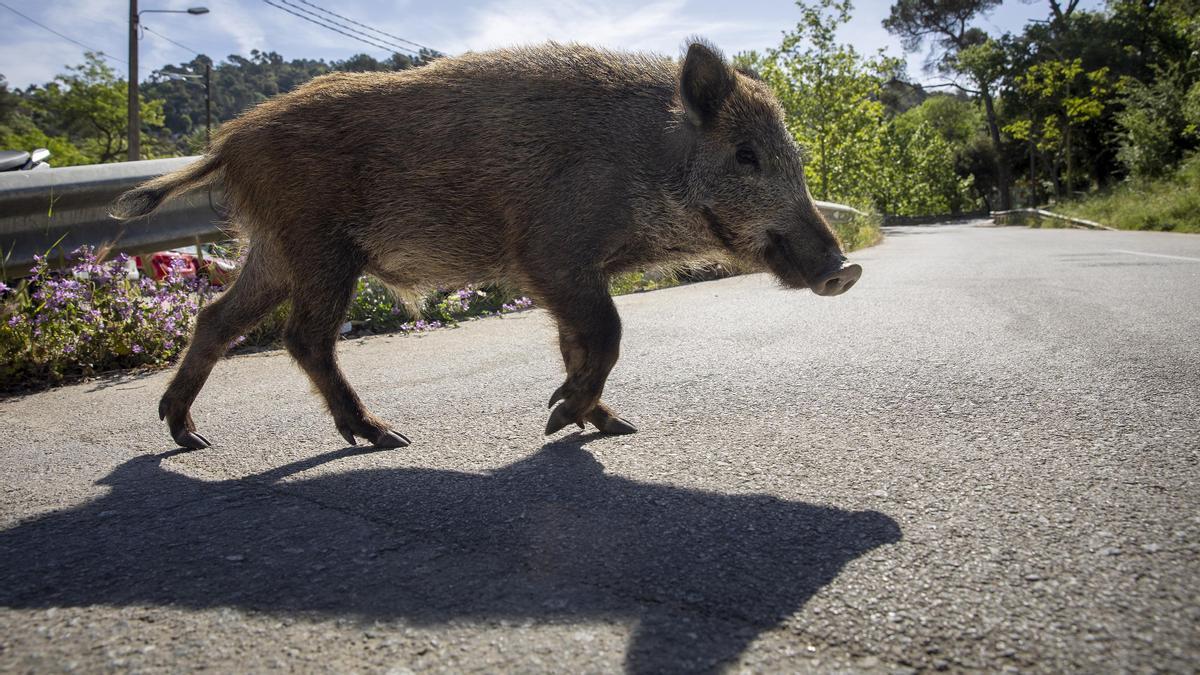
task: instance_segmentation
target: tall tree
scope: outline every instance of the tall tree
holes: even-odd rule
[[[27,91],[25,97],[31,120],[38,129],[49,136],[64,136],[82,152],[90,164],[118,161],[126,155],[127,123],[127,85],[104,60],[95,53],[86,52],[84,64],[68,67],[67,72],[56,77],[54,81]],[[144,97],[140,102],[143,142],[151,143],[153,139],[148,132],[162,125],[162,100]],[[61,165],[63,157],[54,163]]]
[[[870,187],[877,177],[875,149],[885,109],[879,98],[882,82],[899,67],[898,62],[881,57],[866,59],[851,46],[837,42],[836,30],[850,19],[850,0],[822,0],[812,4],[797,2],[803,17],[794,30],[786,33],[780,47],[770,51],[760,65],[764,79],[775,91],[786,111],[789,129],[811,156],[806,168],[811,188],[817,198],[867,202],[870,198]]]
[[[1011,208],[1009,169],[1002,158],[1000,128],[994,97],[997,85],[1004,72],[1004,50],[982,30],[969,26],[972,20],[998,6],[1002,0],[897,0],[883,24],[888,31],[900,37],[907,51],[917,51],[928,41],[932,48],[930,66],[940,72],[968,76],[975,87],[960,87],[980,97],[984,107],[989,132],[997,160],[997,171],[1000,208],[1004,210]]]

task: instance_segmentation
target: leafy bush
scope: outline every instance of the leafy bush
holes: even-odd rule
[[[456,325],[460,321],[515,312],[530,308],[534,304],[530,299],[499,286],[476,287],[472,286],[454,290],[439,290],[421,299],[417,310],[407,306],[379,280],[368,275],[360,279],[346,317],[350,334],[355,336],[395,332],[423,332]],[[289,311],[289,303],[284,303],[237,343],[249,346],[265,346],[279,344]]]
[[[177,356],[185,348],[196,313],[213,292],[203,280],[186,279],[172,272],[164,281],[131,278],[128,256],[121,255],[109,262],[99,262],[93,250],[81,249],[72,254],[74,265],[64,274],[52,272],[45,257],[39,256],[30,276],[12,288],[0,281],[0,390],[10,390],[33,383],[57,383],[110,370],[163,365]]]
[[[851,251],[872,246],[880,242],[883,236],[880,224],[880,217],[875,214],[864,214],[841,222],[834,222],[830,223],[846,251]]]
[[[1200,152],[1186,159],[1170,177],[1157,180],[1131,179],[1109,191],[1059,205],[1054,210],[1063,214],[1091,220],[1113,227],[1134,230],[1156,230],[1200,233]]]
[[[643,271],[638,271],[615,276],[610,283],[610,292],[613,296],[654,290],[676,286],[683,282],[675,274],[667,273],[654,273]]]
[[[0,281],[0,391],[63,383],[114,370],[162,366],[176,359],[186,347],[198,311],[218,293],[203,279],[185,279],[173,268],[165,279],[134,278],[129,257],[123,254],[108,262],[100,262],[92,249],[81,249],[71,254],[72,266],[63,272],[53,272],[45,256],[38,256],[32,275],[11,287]],[[420,316],[413,318],[377,279],[362,278],[347,316],[355,333],[420,332],[454,325],[461,320],[519,311],[532,307],[531,299],[495,288],[440,291],[425,299]],[[233,344],[262,345],[278,343],[289,309],[284,303],[246,336],[237,339]]]

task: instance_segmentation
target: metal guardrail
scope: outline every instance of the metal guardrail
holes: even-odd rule
[[[115,250],[134,254],[158,251],[199,242],[216,241],[227,237],[218,229],[223,221],[217,210],[221,195],[219,188],[198,191],[170,202],[150,217],[124,222],[113,219],[108,214],[109,205],[122,192],[156,176],[184,167],[198,157],[177,158],[0,173],[0,261],[5,275],[11,278],[27,275],[35,254],[64,255],[83,245],[95,246],[112,245]]]
[[[1112,231],[1116,229],[1093,221],[1066,216],[1041,209],[1026,208],[1006,211],[991,212],[991,216],[994,224],[999,225],[1019,225],[1040,226],[1043,221],[1051,221],[1062,227],[1069,227]]]
[[[864,213],[852,207],[834,203],[814,200],[814,204],[826,219],[836,222],[840,222],[847,221],[855,217],[865,215]]]
[[[123,222],[109,217],[108,208],[119,194],[149,179],[186,166],[199,157],[178,158],[0,173],[0,255],[4,276],[15,278],[27,274],[35,254],[62,256],[84,245],[96,247],[111,245],[114,250],[133,254],[153,252],[201,242],[217,241],[227,236],[219,229],[223,223],[219,208],[221,193],[219,187],[195,192],[169,202],[150,217]],[[852,207],[817,200],[816,206],[827,219],[840,222],[863,214]]]

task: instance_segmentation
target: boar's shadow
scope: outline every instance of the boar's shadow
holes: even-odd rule
[[[485,475],[415,468],[359,470],[281,481],[286,476],[363,451],[351,447],[245,479],[213,482],[193,479],[161,468],[161,456],[144,456],[126,462],[100,481],[111,493],[80,506],[29,519],[0,534],[0,607],[23,608],[158,604],[192,608],[235,607],[274,613],[313,613],[373,620],[401,619],[421,625],[470,618],[513,618],[552,622],[616,619],[637,622],[624,662],[629,672],[710,671],[737,657],[756,636],[791,615],[856,556],[901,538],[896,522],[877,511],[854,512],[758,495],[728,495],[639,482],[604,473],[602,465],[574,438],[548,445],[527,459]]]

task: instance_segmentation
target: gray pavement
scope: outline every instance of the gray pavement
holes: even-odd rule
[[[856,289],[833,300],[779,289],[762,274],[619,298],[626,338],[605,399],[642,429],[627,438],[568,433],[544,440],[545,400],[562,379],[551,323],[539,310],[416,337],[383,336],[341,343],[343,364],[369,406],[414,440],[409,449],[375,452],[346,449],[301,373],[279,352],[235,357],[221,362],[193,411],[213,449],[176,453],[154,411],[170,373],[104,380],[0,402],[0,671],[488,671],[549,672],[1034,670],[1039,671],[1196,670],[1200,647],[1200,236],[999,228],[968,224],[893,229],[884,244],[853,256],[866,270]]]

